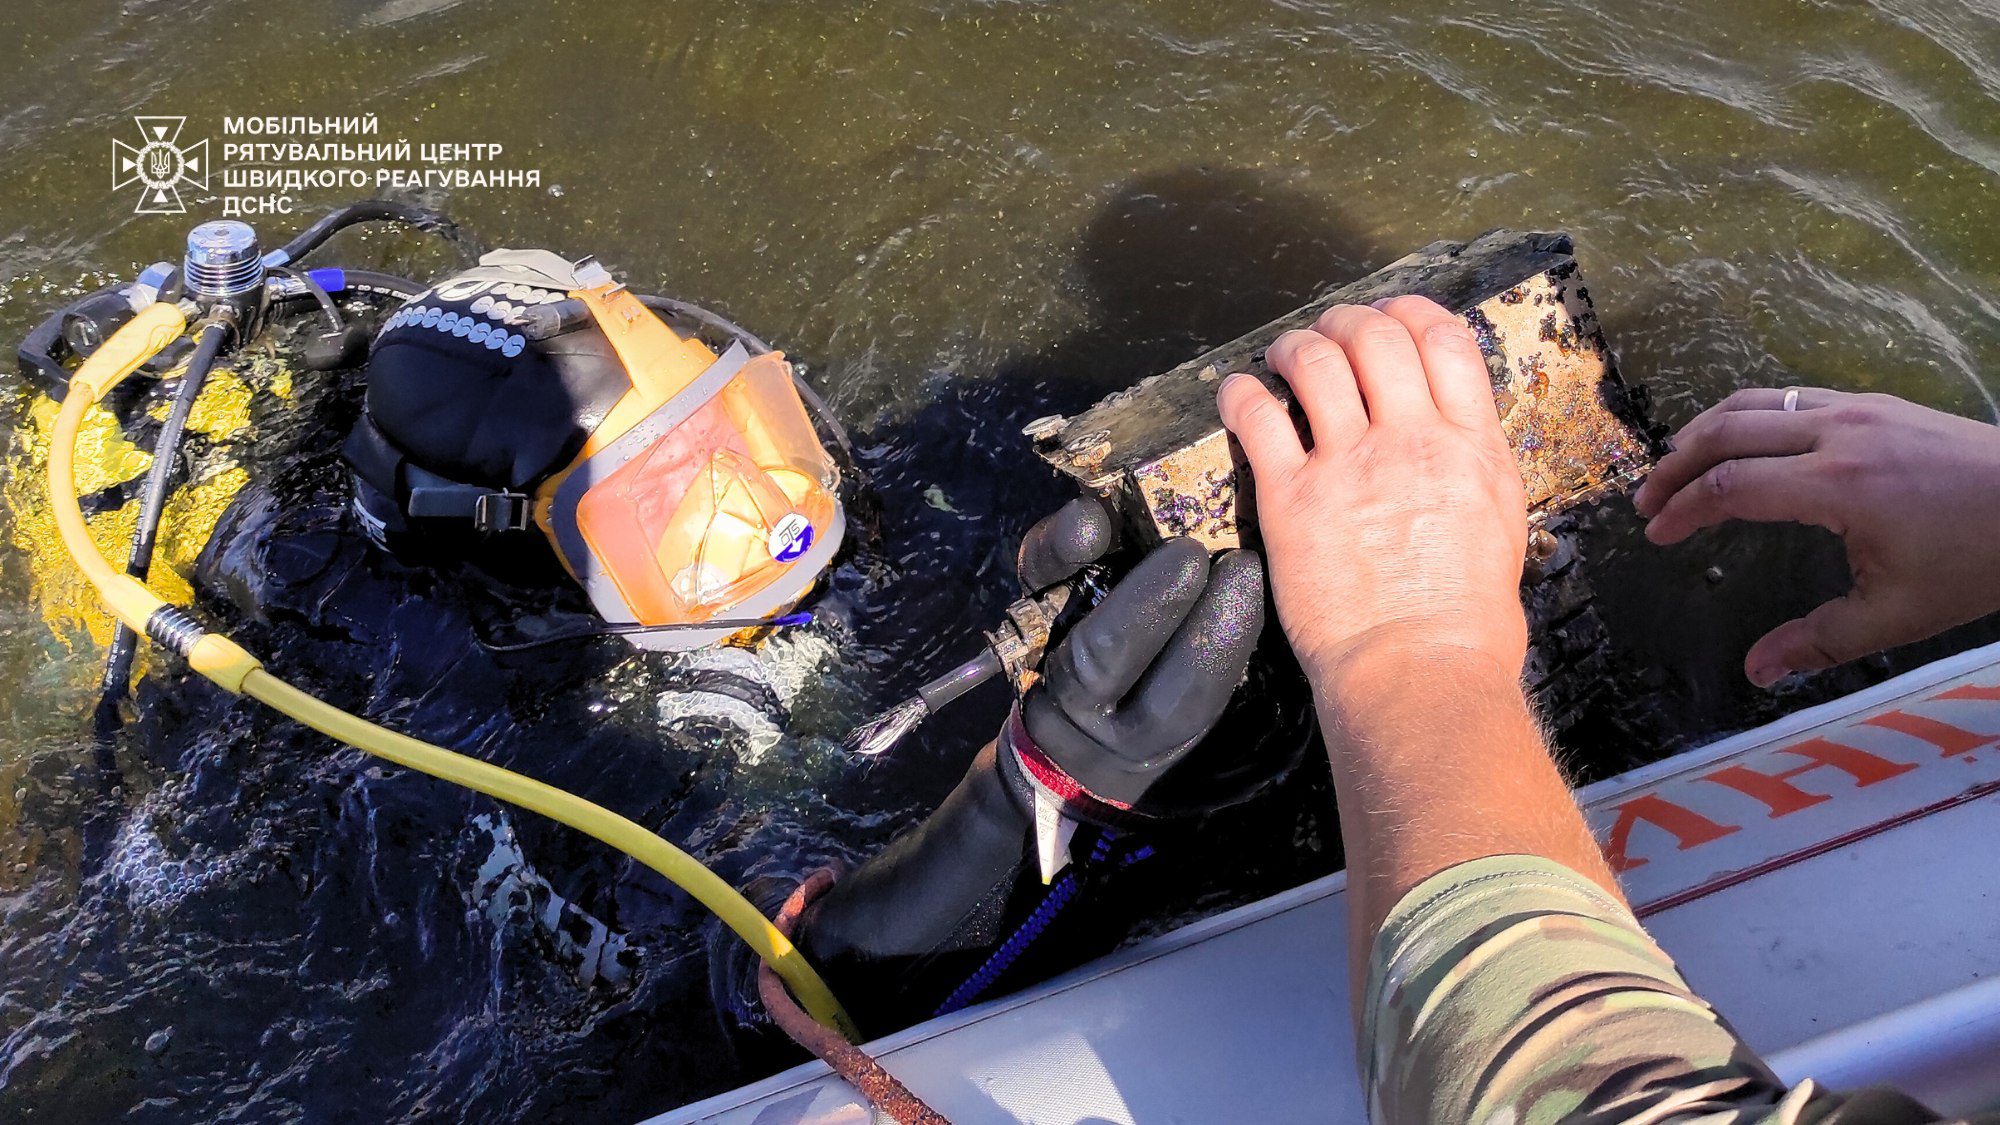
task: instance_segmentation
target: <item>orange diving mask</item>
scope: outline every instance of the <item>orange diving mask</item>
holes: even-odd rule
[[[631,389],[612,409],[571,464],[544,482],[534,495],[534,519],[607,621],[692,627],[709,620],[765,619],[784,613],[808,592],[841,543],[846,524],[836,493],[838,474],[815,432],[781,352],[752,356],[740,341],[718,356],[698,340],[680,336],[593,261],[585,260],[571,296],[584,302],[631,378]],[[683,648],[721,639],[736,629],[726,626],[635,635],[643,647]]]
[[[366,409],[344,448],[356,481],[354,509],[368,532],[384,544],[454,524],[480,534],[538,528],[604,619],[642,648],[683,649],[709,644],[785,614],[806,595],[837,552],[845,533],[837,469],[819,439],[786,359],[743,333],[719,355],[697,337],[678,333],[641,298],[625,289],[594,258],[572,263],[546,251],[501,250],[407,303],[385,324],[371,354]]]

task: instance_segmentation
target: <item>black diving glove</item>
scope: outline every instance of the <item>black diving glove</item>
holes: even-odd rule
[[[1037,859],[1045,882],[1067,863],[1067,840],[1079,821],[1118,826],[1143,817],[1146,791],[1200,742],[1218,720],[1243,676],[1263,628],[1265,597],[1262,565],[1255,552],[1230,551],[1211,559],[1205,547],[1191,539],[1176,539],[1152,551],[1069,633],[1045,663],[1042,677],[1015,710],[999,739],[1000,768],[1033,817]],[[1030,584],[1085,564],[1110,541],[1082,505],[1103,510],[1088,500],[1069,505],[1033,530],[1023,544],[1023,577]]]
[[[1263,623],[1265,599],[1261,565],[1251,552],[1230,552],[1213,561],[1197,543],[1176,540],[1149,555],[1061,643],[996,745],[978,754],[960,783],[931,816],[839,882],[804,916],[798,941],[843,995],[870,997],[866,1010],[849,1009],[873,1031],[928,1014],[946,987],[963,979],[1000,942],[1037,808],[1054,813],[1055,834],[1065,841],[1076,816],[1126,815],[1108,802],[1139,805],[1148,787],[1191,749],[1216,721],[1241,677]],[[1024,577],[1059,583],[1112,548],[1111,522],[1096,503],[1082,500],[1043,520],[1023,541]],[[1074,801],[1053,802],[1048,784],[1028,771],[1026,753],[1054,784],[1075,783]]]
[[[1105,557],[1117,548],[1119,540],[1116,522],[1109,511],[1093,497],[1083,496],[1073,500],[1035,524],[1023,537],[1017,557],[1017,573],[1024,588],[1030,593],[1037,593],[1074,576],[1086,566]]]

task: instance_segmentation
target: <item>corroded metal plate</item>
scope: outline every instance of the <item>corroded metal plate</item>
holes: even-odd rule
[[[1309,326],[1327,307],[1413,293],[1429,296],[1470,321],[1489,366],[1496,403],[1525,482],[1531,519],[1538,524],[1641,477],[1661,450],[1659,434],[1645,421],[1643,398],[1621,381],[1566,235],[1494,231],[1468,243],[1433,244],[1222,347],[1119,393],[1076,417],[1043,419],[1028,430],[1043,458],[1116,506],[1140,545],[1186,534],[1219,551],[1254,539],[1254,507],[1246,502],[1248,474],[1236,459],[1215,407],[1215,387],[1226,373],[1249,371],[1289,402],[1284,382],[1264,364],[1263,349],[1283,331]]]

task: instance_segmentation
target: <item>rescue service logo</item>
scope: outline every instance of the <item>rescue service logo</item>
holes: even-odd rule
[[[179,189],[183,183],[203,192],[208,187],[209,167],[207,138],[184,147],[178,142],[186,121],[185,116],[135,116],[141,143],[137,147],[120,140],[113,140],[114,190],[121,191],[136,184],[140,189],[135,214],[184,215],[186,208]]]

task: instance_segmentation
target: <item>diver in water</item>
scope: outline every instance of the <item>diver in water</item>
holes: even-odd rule
[[[231,340],[242,367],[214,384],[247,400],[241,422],[191,422],[186,476],[209,487],[216,523],[175,541],[201,553],[176,562],[200,599],[192,614],[164,605],[131,626],[185,657],[198,613],[359,719],[376,719],[490,770],[512,768],[569,793],[615,791],[629,817],[695,840],[724,885],[783,838],[732,801],[729,772],[767,731],[775,743],[794,687],[771,656],[828,650],[827,630],[786,628],[845,535],[833,467],[783,359],[750,336],[682,305],[628,293],[600,271],[542,254],[498,254],[430,288],[403,281],[352,297],[358,271],[323,269],[264,280],[252,240],[235,324],[147,284],[100,297],[119,316],[77,323],[69,357],[51,357],[46,381],[59,392],[43,497],[65,496],[75,523],[127,502],[118,476],[82,477],[53,454],[95,457],[97,441],[78,441],[79,419],[140,439],[153,401],[191,401],[197,383],[148,326],[193,320],[195,341]],[[614,998],[651,1008],[699,978],[700,966],[648,951],[698,943],[704,918],[653,876],[541,817],[496,812],[484,796],[374,768],[221,683],[215,687],[171,663],[139,684],[85,835],[83,865],[91,890],[62,949],[71,972],[125,958],[121,940],[138,926],[212,939],[176,965],[178,999],[206,993],[249,1028],[222,1052],[240,1058],[268,1023],[367,1024],[360,1055],[393,1038],[393,1024],[444,1026],[482,1002],[463,990],[412,989],[400,1014],[336,1012],[312,989],[246,988],[256,944],[275,931],[295,936],[290,961],[356,980],[421,965],[494,982],[510,998],[494,1042],[534,1041],[538,1058],[573,1049],[607,1053],[651,1037],[643,1031],[570,1037]],[[319,313],[373,346],[368,388],[331,370],[317,378],[239,348],[263,324],[282,348],[317,326]],[[609,631],[651,648],[698,646],[664,660],[619,660],[624,641],[512,656],[505,650]],[[85,371],[116,370],[135,325],[160,365],[106,397]],[[48,1008],[23,1038],[95,1017],[81,1000]],[[781,630],[764,654],[712,643],[719,636]],[[95,546],[65,541],[68,565],[114,569]],[[714,1034],[673,1039],[676,1062],[722,1047]],[[155,466],[175,470],[174,441],[154,439]],[[149,782],[130,799],[119,783],[134,772]],[[368,918],[360,934],[319,919]],[[358,530],[395,548],[375,551]]]
[[[714,645],[802,620],[792,612],[838,549],[845,527],[834,460],[822,450],[780,355],[742,337],[719,354],[671,332],[589,261],[575,266],[548,252],[499,251],[415,299],[391,317],[370,355],[365,408],[343,449],[355,475],[354,511],[373,537],[402,557],[475,557],[525,575],[551,555],[584,589],[605,626],[514,628],[513,648],[610,631],[649,648],[729,652]],[[1266,599],[1258,557],[1240,550],[1213,559],[1194,541],[1174,541],[1145,556],[1061,639],[995,739],[976,755],[965,777],[928,819],[844,879],[804,918],[801,945],[844,994],[866,999],[856,1018],[876,1031],[969,1002],[1014,969],[1040,915],[1147,854],[1154,830],[1186,813],[1240,801],[1295,759],[1247,738],[1211,747],[1207,740],[1259,647]],[[1018,574],[1031,596],[1065,586],[1117,553],[1116,525],[1103,506],[1081,498],[1034,526],[1021,543]],[[724,1000],[740,1011],[753,961],[739,948],[720,975]],[[1095,940],[1067,941],[1065,961],[1085,956],[1123,931],[1107,918]],[[624,308],[571,308],[595,285]],[[1171,775],[1180,798],[1157,799],[1158,786]],[[649,341],[620,338],[630,326],[645,326]],[[1115,895],[1096,906],[1117,915]]]
[[[847,530],[839,470],[806,405],[817,400],[780,355],[743,330],[689,305],[632,294],[593,259],[572,262],[547,251],[498,250],[426,289],[399,281],[402,304],[374,321],[362,402],[314,412],[298,456],[234,499],[197,566],[200,589],[234,606],[255,649],[311,648],[320,690],[398,710],[397,727],[434,738],[493,760],[495,731],[516,751],[536,742],[512,706],[526,701],[539,721],[576,704],[569,691],[507,691],[507,709],[476,722],[451,702],[500,690],[508,653],[607,634],[676,655],[677,702],[705,710],[709,729],[785,713],[750,645],[813,618],[799,608],[840,552]],[[1244,800],[1298,756],[1264,753],[1266,740],[1208,741],[1258,648],[1265,601],[1258,559],[1176,541],[1141,559],[1119,559],[1111,514],[1079,500],[1029,531],[1019,556],[1022,582],[1049,616],[1006,667],[1023,698],[935,815],[841,884],[807,919],[801,945],[864,998],[861,1022],[875,1028],[954,1007],[1118,940],[1119,891],[1103,894],[1103,880],[1148,856],[1167,825]],[[140,586],[110,584],[101,556],[91,582],[150,605],[119,617],[193,662],[208,629]],[[229,240],[242,275],[228,306],[242,336],[268,301],[250,228],[209,224]],[[301,280],[336,328],[344,363],[371,334],[345,324],[320,280],[342,284],[338,269]],[[181,302],[111,293],[135,326],[186,322]],[[127,345],[108,343],[73,374],[51,357],[50,376],[90,388]],[[1131,571],[1064,636],[1062,606],[1082,605],[1120,563]],[[1023,955],[1084,886],[1094,892],[1063,918],[1073,936]],[[109,847],[113,870],[132,869],[149,836]],[[528,662],[542,681],[575,674],[578,662]],[[196,330],[210,348],[225,335],[214,312]],[[335,430],[348,481],[327,479]],[[81,397],[58,417],[74,447]],[[215,681],[234,696],[249,685],[249,670]],[[819,421],[840,449],[847,442],[821,405]],[[1049,626],[1057,629],[1054,654],[1038,669]],[[563,772],[572,762],[540,759],[536,773]],[[69,545],[79,566],[98,552]]]
[[[724,884],[753,885],[785,826],[730,840],[753,817],[725,807],[707,763],[740,732],[782,741],[790,697],[769,653],[828,645],[827,630],[793,627],[845,612],[851,568],[802,611],[850,535],[841,496],[843,436],[777,352],[702,309],[629,293],[599,266],[542,252],[498,251],[427,289],[398,278],[343,326],[334,299],[342,270],[315,270],[289,279],[339,329],[329,371],[350,366],[372,335],[364,383],[329,377],[259,401],[279,427],[238,451],[258,472],[234,487],[190,574],[205,616],[218,616],[253,649],[308,673],[316,693],[485,766],[517,766],[574,793],[635,762],[665,780],[620,803],[683,839],[722,829],[701,851]],[[1055,650],[1039,681],[933,818],[851,876],[809,918],[807,947],[849,981],[886,981],[856,994],[869,1028],[953,1006],[1050,966],[1020,954],[1079,887],[1141,860],[1180,814],[1238,802],[1269,780],[1268,756],[1205,738],[1252,660],[1265,604],[1258,561],[1176,543],[1141,561]],[[115,760],[106,805],[122,819],[86,862],[108,878],[82,933],[111,934],[120,911],[159,920],[238,900],[274,853],[305,847],[364,852],[413,823],[456,841],[478,878],[463,885],[493,926],[544,934],[582,989],[602,980],[671,989],[671,971],[631,972],[660,931],[696,924],[631,866],[579,859],[542,881],[524,857],[573,845],[551,822],[470,815],[474,807],[330,755],[301,796],[282,748],[324,753],[318,735],[270,719],[212,664],[178,680],[148,680],[132,708],[136,746],[177,782],[152,789],[135,817],[117,803]],[[695,730],[645,723],[638,739],[592,717],[628,701],[609,676],[611,644],[562,660],[511,659],[508,653],[607,634],[675,655],[618,673],[627,684],[661,672]],[[1087,595],[1075,572],[1115,561],[1107,513],[1080,502],[1034,529],[1021,554],[1029,590]],[[81,412],[100,404],[114,426],[169,382],[109,402],[84,370],[107,353],[76,352],[77,369],[50,358],[50,385],[89,388],[58,410],[53,445],[74,451]],[[385,949],[424,934],[436,904],[392,886],[325,909],[385,917],[373,938]],[[218,635],[138,586],[157,607],[119,618],[181,656]],[[108,295],[138,324],[202,311],[134,288]],[[1071,962],[1122,936],[1107,925],[1055,943]],[[64,546],[101,592],[111,563],[64,532]],[[83,523],[76,474],[51,463],[49,496],[67,495]],[[1117,896],[1097,895],[1062,920],[1079,927]],[[294,815],[324,794],[334,817]],[[171,376],[173,357],[157,351],[153,375]],[[192,401],[200,380],[183,378],[176,400]],[[211,315],[193,335],[222,339]],[[287,897],[272,909],[322,910]],[[466,912],[473,947],[486,927]]]

